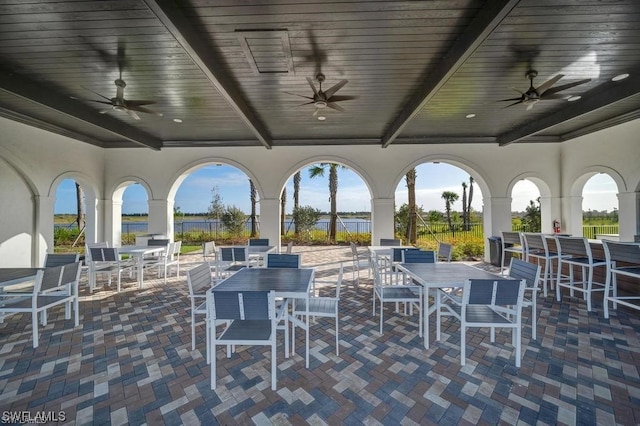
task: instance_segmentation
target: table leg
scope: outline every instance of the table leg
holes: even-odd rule
[[[423,303],[424,327],[423,325],[424,345],[425,349],[429,349],[429,316],[430,312],[429,303],[429,287],[424,287],[424,299]]]

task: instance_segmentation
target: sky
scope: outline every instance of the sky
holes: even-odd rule
[[[201,167],[186,178],[177,191],[175,205],[184,213],[206,212],[212,200],[212,189],[217,188],[224,205],[233,205],[248,213],[250,209],[250,194],[248,177],[240,170],[234,167],[225,165],[212,165]],[[426,211],[433,210],[444,211],[445,202],[441,197],[443,191],[452,191],[458,193],[460,197],[453,205],[453,210],[462,211],[462,182],[469,182],[469,174],[459,168],[445,163],[426,163],[417,167],[416,194],[417,204]],[[339,167],[338,172],[338,212],[370,211],[370,195],[367,187],[359,176],[349,169]],[[583,191],[583,210],[604,210],[611,211],[618,207],[615,182],[607,174],[597,174],[588,181]],[[307,167],[302,172],[300,202],[302,206],[310,205],[322,211],[329,211],[328,170],[323,177],[311,179]],[[124,192],[122,212],[127,214],[148,212],[146,191],[142,185],[130,185]],[[55,214],[76,213],[75,182],[68,179],[62,182],[57,190],[54,210]],[[530,200],[535,200],[539,195],[537,188],[532,182],[525,180],[517,183],[514,189],[512,199],[512,211],[524,211]],[[396,207],[407,202],[407,190],[403,178],[396,189]],[[482,193],[475,183],[472,206],[477,212],[482,210]],[[287,213],[291,212],[293,201],[293,176],[287,183]]]

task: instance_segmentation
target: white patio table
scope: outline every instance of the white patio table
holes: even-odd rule
[[[118,254],[126,254],[132,256],[135,260],[137,264],[137,274],[138,288],[143,288],[144,256],[163,252],[167,248],[163,246],[123,246],[118,249]]]

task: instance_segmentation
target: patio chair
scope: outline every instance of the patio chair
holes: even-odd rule
[[[435,251],[427,250],[423,250],[415,249],[417,250],[408,249],[401,252],[402,259],[402,263],[436,263],[437,259],[437,254]]]
[[[350,246],[352,257],[353,268],[352,271],[352,279],[355,285],[356,290],[359,286],[360,270],[363,266],[367,269],[367,276],[370,277],[371,276],[370,265],[371,260],[370,259],[369,254],[364,252],[362,253],[359,252],[356,244],[351,241]]]
[[[212,269],[215,267],[217,256],[217,251],[215,241],[210,241],[202,243],[203,253],[203,257],[204,261],[208,263]]]
[[[267,256],[266,268],[300,268],[301,264],[301,258],[299,254],[281,254],[269,253]]]
[[[210,335],[209,324],[206,320],[207,309],[206,304],[206,291],[213,287],[214,283],[209,263],[205,262],[200,264],[186,273],[189,292],[191,312],[192,351],[196,349],[195,335],[196,315],[204,315],[207,329],[206,336],[207,347],[208,349]],[[207,362],[210,363],[210,354],[207,348]]]
[[[216,277],[217,281],[220,281],[245,267],[249,267],[249,260],[247,246],[234,246],[232,247],[221,247],[217,256]]]
[[[597,292],[603,292],[604,295],[606,283],[596,282],[593,278],[595,267],[606,267],[607,263],[604,259],[598,259],[593,257],[590,245],[588,239],[583,237],[574,237],[556,236],[556,244],[559,258],[557,275],[556,292],[557,301],[561,302],[561,288],[564,287],[570,290],[570,294],[573,298],[575,291],[581,292],[587,303],[587,308],[589,312],[592,310],[592,293]],[[579,280],[574,273],[574,267],[578,267],[581,272],[581,277]],[[562,270],[563,266],[567,266],[568,270],[568,275],[563,275]]]
[[[526,284],[524,280],[519,281],[501,278],[494,280],[475,279],[466,281],[463,288],[461,303],[454,299],[446,300],[446,293],[440,292],[445,298],[438,297],[436,302],[437,322],[439,326],[443,316],[450,316],[460,321],[461,366],[466,364],[466,338],[467,328],[490,328],[490,336],[491,342],[495,342],[495,328],[510,328],[512,332],[512,344],[515,348],[515,367],[521,367],[521,320],[522,303]]]
[[[249,267],[264,267],[264,254],[258,253],[249,253]],[[264,247],[269,246],[269,238],[249,238],[247,246],[259,246]]]
[[[50,267],[59,266],[78,262],[80,256],[76,253],[47,253],[45,258],[44,265],[45,268]]]
[[[450,262],[452,257],[453,251],[453,245],[447,243],[439,242],[438,244],[437,255],[438,261],[449,262]]]
[[[38,315],[41,314],[41,322],[43,326],[47,325],[47,310],[59,305],[65,305],[65,319],[70,319],[72,308],[74,312],[74,327],[79,326],[78,283],[80,275],[80,262],[45,268],[37,272],[32,292],[26,297],[22,294],[16,296],[9,293],[0,293],[0,312],[2,316],[9,314],[22,313],[30,313],[32,317],[33,348],[37,348],[39,344]]]
[[[636,295],[619,295],[617,289],[617,275],[640,279],[640,243],[616,242],[602,239],[607,265],[606,285],[604,295],[604,314],[605,318],[609,318],[609,302],[613,302],[613,308],[617,310],[617,303],[626,307],[640,310],[640,296]]]
[[[539,288],[539,284],[541,280],[540,273],[542,267],[538,264],[534,264],[518,259],[512,258],[509,267],[509,277],[518,280],[524,280],[526,284],[525,290],[525,294],[522,305],[524,307],[531,307],[531,318],[532,338],[537,341],[537,300]],[[530,296],[526,294],[530,292]]]
[[[276,390],[277,369],[276,364],[276,329],[278,320],[275,311],[275,293],[271,291],[212,291],[206,292],[207,302],[207,315],[210,321],[224,320],[229,321],[219,336],[216,326],[211,326],[211,339],[210,343],[211,355],[211,389],[215,389],[217,384],[216,371],[217,365],[216,346],[227,346],[227,357],[231,357],[231,346],[249,346],[262,345],[271,347],[271,389]]]
[[[423,333],[422,326],[423,323],[422,318],[423,313],[422,306],[423,301],[422,292],[422,286],[416,285],[385,285],[382,281],[380,272],[377,266],[373,266],[374,281],[373,304],[373,315],[376,316],[376,299],[380,301],[379,313],[380,315],[380,333],[383,334],[383,307],[384,303],[402,303],[417,307],[419,315],[419,334],[422,338]]]
[[[176,271],[176,277],[179,277],[179,257],[182,241],[169,243],[165,251],[159,257],[150,259],[145,259],[145,268],[150,269],[157,269],[158,276],[162,276],[164,278],[164,282],[166,285],[168,274],[173,266]]]
[[[98,265],[93,267],[93,270],[97,273],[108,275],[108,281],[107,285],[111,287],[112,277],[115,273],[117,277],[117,291],[121,292],[121,276],[123,271],[128,271],[131,273],[135,272],[136,264],[130,260],[122,260],[117,248],[101,247],[93,247],[89,249],[91,254],[91,261]],[[95,282],[95,274],[94,276],[94,284]]]
[[[343,272],[344,270],[343,263],[340,263],[339,271],[335,285],[335,296],[315,296],[315,291],[309,299],[309,316],[315,320],[316,317],[330,318],[334,318],[335,324],[335,340],[336,356],[339,356],[339,309],[340,291],[343,278]],[[306,313],[306,299],[296,299],[292,309],[292,315],[302,321]],[[295,333],[296,323],[293,322],[292,340],[295,344]],[[314,283],[326,283],[330,281],[316,279]],[[295,346],[293,350],[295,351]]]
[[[89,288],[91,293],[95,288],[95,284],[96,276],[102,266],[100,262],[96,262],[92,261],[90,248],[104,248],[109,247],[108,242],[97,242],[93,243],[89,243],[85,244],[85,259],[84,261],[87,266],[87,272]]]
[[[510,258],[516,255],[523,257],[524,251],[522,239],[522,236],[520,232],[502,231],[501,246],[502,252],[502,256],[500,273],[504,275],[505,266],[507,263],[507,253],[511,254]]]
[[[402,244],[402,240],[400,239],[396,239],[382,238],[381,237],[379,246],[401,246]]]

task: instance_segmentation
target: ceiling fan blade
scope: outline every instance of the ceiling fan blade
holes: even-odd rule
[[[328,98],[332,97],[334,93],[335,93],[341,88],[348,83],[348,80],[343,80],[341,81],[324,92],[327,98]]]
[[[331,102],[329,102],[328,104],[327,102],[327,107],[343,112],[345,111],[345,109],[339,105],[335,103]]]
[[[544,92],[545,92],[551,88],[556,82],[564,76],[563,74],[559,74],[544,83],[536,88],[537,93],[538,92],[539,96],[542,96]]]
[[[316,89],[312,79],[308,77],[306,78],[308,82],[308,83],[311,87],[314,93],[314,95],[318,95],[317,89]]]
[[[110,102],[111,104],[111,98],[109,98],[94,91],[86,87],[82,86],[85,90],[89,91],[94,94]],[[79,99],[81,98],[76,98]]]
[[[107,109],[99,111],[100,114],[105,114],[113,110],[114,109]]]
[[[319,112],[320,109],[319,108],[315,108],[315,110],[313,114],[311,115],[315,117]]]
[[[136,112],[130,109],[126,109],[125,111],[133,118],[136,120],[141,120],[139,116],[138,116]]]
[[[546,92],[544,97],[541,97],[541,100],[552,100],[565,99],[569,97],[568,95],[558,94],[554,93],[550,94],[546,94],[549,92]]]
[[[508,105],[502,108],[503,109],[516,105],[520,104],[524,101],[521,100],[518,100],[518,101]]]
[[[520,90],[514,87],[511,88],[511,89],[517,92],[522,95],[525,95],[523,94],[525,93]]]
[[[532,109],[535,104],[535,102],[530,102],[532,103],[529,103],[526,109],[528,111]]]
[[[335,95],[337,96],[333,96],[328,99],[328,102],[334,102],[350,100],[358,99],[358,96],[349,96],[347,95],[343,96]]]
[[[163,116],[163,114],[159,112],[140,106],[129,106],[128,104],[127,109],[129,111],[141,112],[144,113],[159,116]]]
[[[154,104],[156,103],[156,101],[148,100],[129,100],[127,99],[125,103],[126,103],[127,107],[132,106],[140,106]]]
[[[295,105],[298,106],[302,106],[316,103],[312,100],[313,101],[303,103],[301,104]]]
[[[290,92],[283,91],[285,92],[282,93],[284,93],[296,96],[301,97],[312,100],[314,99],[311,97],[306,96]]]
[[[515,98],[502,99],[498,101],[500,102],[505,101],[522,101],[522,97],[517,97]]]
[[[543,98],[548,98],[548,95],[554,94],[563,90],[565,90],[591,81],[591,79],[585,79],[570,83],[569,83],[562,85],[553,87],[547,90],[544,94]]]
[[[72,96],[71,98],[75,100],[78,100],[87,102],[91,102],[109,105],[112,106],[112,102],[110,101],[106,101],[89,99],[74,97]]]

